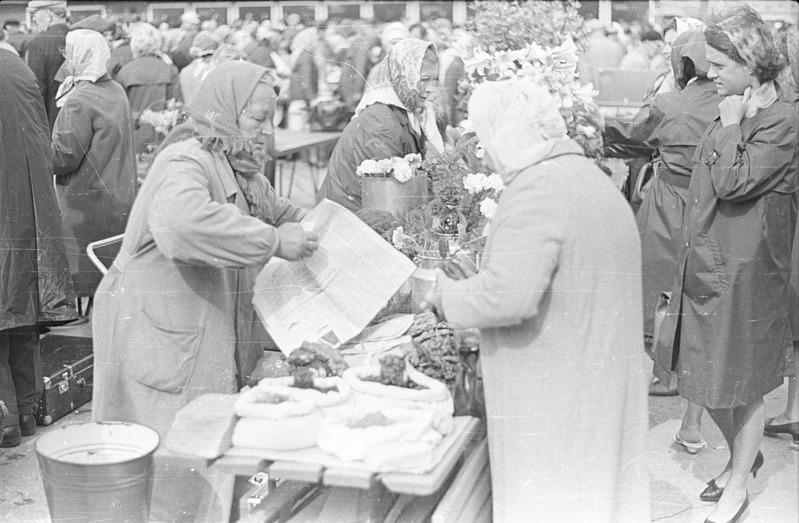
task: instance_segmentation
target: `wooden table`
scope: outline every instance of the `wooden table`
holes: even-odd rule
[[[282,159],[291,161],[291,173],[287,197],[290,197],[296,170],[296,154],[315,149],[336,144],[341,136],[342,132],[323,132],[297,131],[278,129],[275,135],[275,149],[276,159]],[[319,185],[318,175],[319,169],[315,163],[309,162],[311,168],[312,180],[315,195]],[[271,180],[280,194],[282,194],[282,182],[279,191],[275,184],[276,180]],[[282,163],[279,168],[282,180]]]
[[[485,426],[482,420],[467,416],[455,417],[455,428],[434,450],[436,464],[425,473],[401,472],[375,473],[359,462],[344,462],[317,449],[279,452],[245,448],[231,447],[221,458],[208,464],[219,471],[242,477],[249,477],[259,473],[267,474],[270,482],[268,495],[256,501],[253,515],[249,515],[248,521],[394,521],[419,521],[431,516],[447,491],[450,484],[456,485],[465,481],[456,477],[462,465],[475,448],[484,448]],[[477,482],[475,467],[463,465],[469,469],[469,484]],[[241,516],[247,516],[246,502],[243,498]],[[451,501],[445,507],[451,514]]]

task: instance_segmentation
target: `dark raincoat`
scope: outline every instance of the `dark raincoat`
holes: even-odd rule
[[[52,180],[52,167],[48,121],[36,78],[22,59],[7,51],[0,51],[0,166],[0,330],[37,324],[54,325],[76,319],[74,293],[61,238],[61,221]]]
[[[65,60],[60,50],[65,47],[68,28],[65,24],[56,24],[32,39],[28,45],[26,57],[27,63],[37,79],[40,92],[45,104],[46,113],[48,117],[49,129],[52,129],[59,110],[56,104],[55,99],[59,83],[54,77]]]
[[[671,290],[677,270],[677,262],[684,240],[682,236],[683,216],[687,200],[691,172],[694,166],[692,158],[705,130],[719,115],[718,105],[721,101],[714,83],[706,79],[691,82],[683,89],[668,92],[649,98],[630,125],[613,125],[625,138],[657,148],[659,153],[658,177],[649,190],[637,212],[636,219],[642,243],[642,263],[644,322],[644,334],[652,337],[656,303],[660,295]]]
[[[134,137],[137,153],[146,152],[148,145],[156,145],[160,142],[155,129],[151,124],[136,121],[145,109],[160,111],[166,108],[166,102],[171,99],[183,100],[179,85],[179,69],[174,65],[166,64],[161,58],[154,56],[143,56],[133,60],[122,67],[117,75],[116,79],[124,88],[130,103],[130,109],[134,122]]]
[[[789,312],[791,249],[796,221],[797,175],[795,165],[799,117],[789,104],[778,101],[737,125],[722,126],[718,118],[708,129],[694,157],[696,165],[692,174],[684,227],[686,243],[681,253],[670,306],[656,345],[655,373],[662,382],[669,383],[669,371],[676,366],[679,394],[692,402],[710,408],[731,408],[751,404],[782,384],[787,352],[792,345]]]
[[[380,103],[376,103],[367,107],[347,125],[333,152],[323,184],[317,195],[317,202],[327,198],[354,212],[361,209],[361,194],[360,177],[356,175],[356,169],[366,159],[378,160],[415,153],[423,153],[423,141],[412,131],[407,112],[400,108]]]
[[[103,276],[85,254],[88,243],[123,233],[137,190],[136,166],[131,116],[125,91],[106,74],[94,83],[84,83],[69,95],[57,118],[53,135],[53,166],[56,177],[56,189],[63,219],[64,240],[73,280],[78,296],[92,296]]]

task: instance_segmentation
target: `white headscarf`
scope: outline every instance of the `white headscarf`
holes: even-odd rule
[[[65,62],[68,75],[59,87],[56,96],[56,107],[62,107],[70,94],[78,86],[78,82],[83,81],[95,82],[107,73],[107,65],[110,59],[110,49],[103,35],[93,30],[80,29],[69,32],[66,37]]]
[[[500,169],[505,180],[514,174],[545,159],[560,140],[567,139],[567,128],[554,99],[547,89],[529,80],[512,79],[504,81],[488,81],[477,86],[469,101],[469,118],[474,124],[478,138],[492,160],[495,169]]]

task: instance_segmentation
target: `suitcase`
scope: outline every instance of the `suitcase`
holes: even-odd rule
[[[90,401],[92,396],[93,363],[94,365],[92,338],[54,335],[46,335],[41,338],[41,353],[44,389],[36,416],[37,424],[48,425]]]

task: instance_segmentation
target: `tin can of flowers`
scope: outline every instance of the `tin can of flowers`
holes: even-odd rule
[[[361,178],[362,196],[362,208],[383,210],[399,216],[408,210],[424,204],[428,199],[428,184],[426,176],[413,176],[405,182],[400,182],[393,177],[387,178],[367,177]]]

